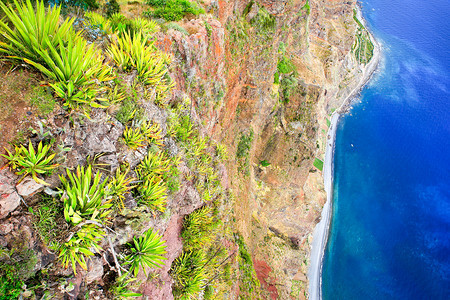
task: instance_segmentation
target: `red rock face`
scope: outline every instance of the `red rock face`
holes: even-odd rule
[[[269,283],[270,279],[269,277],[272,270],[269,266],[265,261],[258,260],[254,260],[254,266],[258,279],[265,289],[270,293],[270,299],[275,300],[279,297],[277,289],[275,285]]]

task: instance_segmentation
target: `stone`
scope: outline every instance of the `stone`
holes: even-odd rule
[[[88,260],[87,270],[87,273],[84,278],[86,282],[86,284],[89,284],[102,278],[104,272],[102,259],[97,257],[94,257]]]
[[[12,223],[8,223],[4,224],[0,224],[0,235],[5,235],[9,233],[13,230],[14,227]]]
[[[21,182],[16,185],[17,193],[24,198],[32,196],[37,193],[41,191],[42,191],[45,186],[41,183],[37,183],[32,177],[28,176],[21,181]]]
[[[14,211],[19,205],[20,203],[20,197],[16,191],[13,192],[9,194],[1,194],[0,197],[0,219],[2,219],[8,216],[10,212]]]

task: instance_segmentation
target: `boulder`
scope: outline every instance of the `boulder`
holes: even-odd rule
[[[10,212],[14,211],[19,205],[20,203],[20,197],[18,193],[14,190],[14,187],[8,184],[0,182],[0,219],[2,219],[8,216]]]
[[[27,176],[21,182],[16,185],[17,193],[24,198],[32,196],[38,192],[42,191],[44,187],[44,185],[40,183],[37,183],[32,177],[28,176]]]

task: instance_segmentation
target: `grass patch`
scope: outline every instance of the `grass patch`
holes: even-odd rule
[[[323,170],[323,163],[324,165],[323,161],[317,158],[315,158],[313,165],[318,169],[321,171]]]
[[[245,243],[243,237],[239,234],[235,232],[235,238],[236,242],[239,246],[239,259],[240,281],[239,287],[242,295],[241,296],[245,295],[248,296],[243,299],[254,299],[254,296],[257,296],[260,283],[256,275],[256,274],[251,256]]]
[[[328,129],[329,128],[331,124],[331,122],[327,117],[326,121]]]
[[[36,107],[41,115],[45,117],[46,116],[51,113],[54,109],[56,104],[56,101],[53,96],[49,93],[45,87],[44,87],[36,86],[38,87],[34,87],[30,95],[29,96],[29,101],[32,106]]]
[[[39,234],[43,242],[47,245],[54,243],[57,237],[61,236],[62,230],[62,226],[59,225],[64,222],[63,217],[63,210],[62,203],[57,199],[45,194],[42,194],[41,199],[39,203],[34,210],[30,208],[32,212],[36,219],[33,223],[35,228]]]

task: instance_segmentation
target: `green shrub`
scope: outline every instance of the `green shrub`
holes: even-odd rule
[[[123,201],[125,198],[125,194],[137,186],[132,185],[132,182],[136,179],[132,177],[127,177],[127,175],[130,171],[129,167],[127,168],[122,168],[120,167],[116,169],[116,175],[110,181],[108,185],[108,194],[111,195],[114,206],[117,211],[121,211],[124,207]]]
[[[87,269],[86,258],[94,255],[93,249],[95,252],[99,252],[103,249],[99,245],[101,241],[106,234],[105,230],[104,230],[95,224],[85,224],[70,238],[68,242],[62,244],[59,249],[60,251],[59,258],[66,269],[70,263],[76,276],[76,266],[77,262],[85,271]]]
[[[163,18],[168,21],[178,21],[188,14],[197,15],[204,13],[203,9],[198,7],[196,4],[191,2],[187,0],[148,0],[146,3],[156,8],[152,11],[148,11],[146,15],[157,18]]]
[[[105,5],[105,14],[109,17],[110,17],[115,14],[120,12],[120,6],[117,2],[116,0],[109,0]]]
[[[79,36],[73,29],[74,18],[66,19],[63,23],[59,23],[61,7],[55,6],[47,11],[43,1],[37,1],[36,6],[32,5],[31,1],[28,0],[24,3],[15,1],[15,8],[7,6],[1,1],[0,6],[6,18],[0,21],[0,32],[4,38],[4,42],[0,42],[0,52],[12,59],[19,60],[27,59],[40,64],[45,64],[45,60],[42,57],[42,52],[48,49],[50,45],[54,48],[58,48],[62,41],[64,43]]]
[[[237,158],[241,158],[248,157],[251,146],[253,139],[253,134],[254,136],[253,130],[249,130],[251,131],[247,134],[241,133],[241,134],[237,148],[236,156]]]
[[[5,148],[8,154],[9,155],[0,155],[8,159],[8,163],[12,169],[19,169],[16,173],[18,175],[23,175],[22,179],[29,174],[31,174],[33,179],[37,182],[45,185],[49,185],[44,181],[36,176],[39,174],[48,174],[52,172],[52,170],[56,168],[59,164],[52,164],[55,154],[50,154],[50,149],[51,145],[43,145],[41,141],[38,145],[37,150],[35,150],[30,141],[27,149],[23,145],[15,146],[15,153],[13,154]]]
[[[141,267],[146,275],[146,267],[160,267],[164,264],[163,260],[167,259],[163,255],[166,253],[165,248],[166,248],[165,241],[161,240],[161,236],[156,233],[150,228],[143,235],[138,238],[133,238],[133,243],[129,244],[131,253],[125,257],[125,261],[124,265],[130,265],[130,270],[136,278]]]
[[[208,249],[213,241],[216,227],[217,223],[214,219],[212,212],[212,208],[208,206],[203,206],[202,208],[198,209],[189,215],[185,217],[183,224],[183,230],[181,235],[184,241],[183,245],[185,250],[190,251],[199,251],[202,249]]]
[[[57,96],[65,100],[65,106],[76,108],[81,105],[88,104],[94,107],[101,107],[94,101],[97,93],[96,81],[110,80],[110,69],[102,64],[103,59],[100,52],[92,45],[88,46],[86,41],[73,31],[72,27],[74,19],[66,19],[63,23],[59,24],[60,6],[46,11],[43,2],[38,2],[35,9],[29,0],[24,4],[15,3],[17,12],[0,2],[0,6],[7,17],[6,22],[0,20],[0,29],[6,42],[0,42],[0,51],[7,55],[10,59],[22,60],[36,68],[53,81],[51,85]],[[9,27],[10,22],[14,27]]]
[[[145,146],[145,137],[142,133],[140,129],[141,128],[132,128],[126,127],[123,133],[123,140],[128,147],[133,150],[135,150],[141,147]]]
[[[157,211],[164,212],[165,210],[167,194],[167,187],[165,183],[160,179],[156,177],[149,178],[145,178],[142,184],[137,187],[140,196],[138,199],[138,204],[144,204],[151,209]]]
[[[203,289],[203,286],[207,278],[205,272],[204,268],[206,261],[201,252],[185,251],[173,262],[171,270],[171,274],[174,279],[173,293],[176,299],[199,299],[199,296]]]
[[[166,64],[166,57],[152,45],[154,43],[149,43],[148,38],[141,33],[137,33],[132,36],[126,32],[113,41],[107,51],[108,55],[112,58],[118,68],[125,72],[129,72],[135,68],[138,73],[138,77],[143,84],[150,85],[157,85],[165,82],[165,76],[168,71]]]
[[[63,195],[64,205],[64,215],[67,222],[73,225],[76,225],[87,219],[103,222],[111,212],[108,210],[111,206],[109,199],[107,202],[108,196],[106,188],[107,181],[106,179],[101,182],[101,175],[98,171],[93,178],[92,168],[90,165],[86,168],[78,166],[74,175],[67,169],[67,178],[60,175],[60,179],[63,185],[65,194]]]
[[[296,70],[295,66],[291,60],[286,56],[283,56],[281,60],[279,60],[277,67],[278,72],[281,74],[288,74],[295,71]]]

